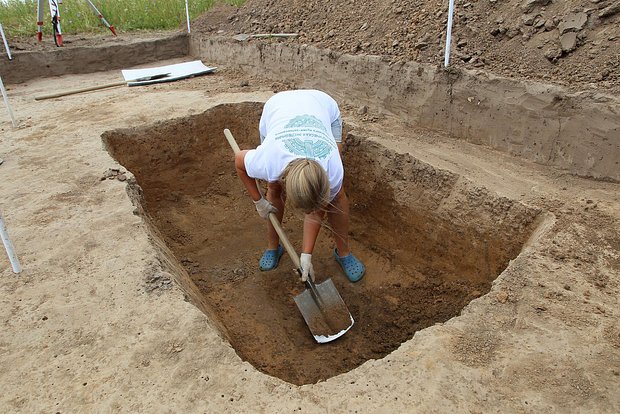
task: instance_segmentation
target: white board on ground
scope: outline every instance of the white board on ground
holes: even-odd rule
[[[156,76],[154,75],[169,73],[170,75],[164,78],[139,82],[129,82],[127,86],[134,86],[151,84],[155,83],[168,82],[200,75],[210,73],[217,69],[214,67],[207,67],[199,60],[195,61],[150,68],[122,70],[122,75],[126,81],[147,77]]]

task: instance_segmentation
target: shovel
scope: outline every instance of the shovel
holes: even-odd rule
[[[166,73],[162,74],[147,76],[131,80],[121,81],[95,86],[71,90],[47,95],[38,96],[33,99],[37,100],[41,100],[48,99],[70,95],[79,93],[84,92],[97,90],[107,88],[124,85],[130,83],[149,81],[153,80],[162,79],[170,76],[170,73]]]
[[[354,320],[332,281],[328,279],[318,285],[309,279],[305,282],[307,289],[295,297],[294,300],[313,336],[318,343],[325,343],[333,341],[346,333],[354,325]],[[270,212],[269,218],[289,256],[293,261],[298,273],[301,275],[301,266],[299,257],[283,230],[275,214]],[[236,155],[240,150],[230,130],[225,129],[224,134]],[[262,192],[257,181],[257,186],[262,197]]]
[[[238,41],[245,41],[251,38],[270,38],[274,37],[287,38],[297,37],[299,33],[276,33],[274,34],[240,34],[233,36],[233,40],[234,39]]]

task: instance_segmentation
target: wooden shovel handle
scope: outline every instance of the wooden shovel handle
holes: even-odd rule
[[[276,215],[273,213],[269,213],[269,219],[277,233],[280,238],[280,240],[294,264],[297,269],[301,269],[301,265],[299,257],[296,252],[293,246],[288,239],[278,220]],[[241,150],[229,129],[225,129],[224,134],[229,144],[233,150],[236,155],[240,151]],[[260,186],[257,179],[256,181],[257,187],[259,192],[262,198],[264,196]]]
[[[60,97],[79,93],[84,92],[97,90],[107,88],[124,85],[130,81],[119,81],[117,82],[111,83],[83,88],[76,89],[47,95],[36,96],[34,99],[37,100],[42,100]]]
[[[65,96],[79,93],[84,92],[98,90],[123,85],[131,83],[140,82],[151,81],[166,78],[171,75],[168,73],[161,73],[159,74],[151,75],[130,80],[119,81],[111,83],[95,86],[71,90],[52,94],[39,96],[35,97],[35,100],[41,100]]]

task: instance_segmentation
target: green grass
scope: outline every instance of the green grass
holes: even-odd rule
[[[90,0],[110,24],[116,28],[117,32],[126,32],[138,30],[168,30],[184,27],[186,18],[185,11],[185,0]],[[37,30],[37,0],[0,0],[0,21],[7,37],[26,36],[34,36]],[[108,30],[101,22],[85,0],[66,0],[60,5],[61,27],[63,34],[69,34],[103,32]],[[189,0],[189,8],[190,18],[193,19],[213,6],[216,0]],[[48,1],[44,0],[44,17],[43,32],[48,35],[52,33],[51,20]],[[243,4],[245,0],[224,0],[225,3],[239,6]]]

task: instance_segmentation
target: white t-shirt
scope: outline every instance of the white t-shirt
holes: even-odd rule
[[[265,104],[259,124],[259,131],[264,140],[256,149],[248,151],[244,160],[246,171],[250,177],[261,179],[270,182],[276,182],[288,164],[295,159],[306,158],[315,160],[326,170],[330,184],[330,201],[334,198],[341,189],[344,176],[344,169],[331,127],[332,123],[340,118],[340,112],[335,100],[325,93],[317,90],[296,90],[281,92],[270,98]]]

